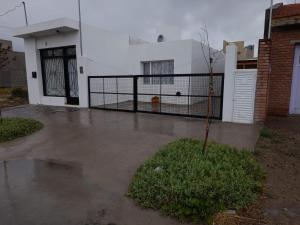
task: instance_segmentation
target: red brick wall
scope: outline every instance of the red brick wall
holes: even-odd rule
[[[293,16],[300,15],[300,4],[291,4],[287,5],[284,5],[278,8],[273,11],[273,15],[272,17],[273,19],[285,17],[289,17]]]
[[[290,43],[293,40],[300,40],[300,29],[291,29],[279,28],[272,30],[272,34],[271,63],[271,70],[269,86],[268,114],[268,115],[283,116],[287,116],[289,113],[289,108],[291,91],[291,87],[293,70],[294,54],[295,44]]]
[[[255,113],[254,118],[256,122],[259,122],[264,121],[267,115],[267,111],[268,89],[269,74],[270,68],[270,59],[271,45],[271,41],[262,39],[259,42],[258,62],[257,67],[258,71],[257,78],[256,97],[255,106]]]
[[[294,60],[295,42],[300,43],[300,4],[292,4],[288,5],[282,6],[274,10],[273,15],[271,40],[260,40],[258,59],[258,74],[256,98],[255,109],[255,121],[264,121],[267,115],[282,116],[288,116],[289,110],[291,90]]]

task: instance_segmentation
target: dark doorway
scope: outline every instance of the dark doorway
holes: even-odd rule
[[[40,51],[41,55],[41,59],[43,82],[43,86],[44,96],[61,97],[66,97],[67,101],[67,104],[75,105],[79,105],[79,97],[78,78],[77,69],[76,50],[76,46],[67,46],[69,47],[64,47],[47,49],[43,49]]]

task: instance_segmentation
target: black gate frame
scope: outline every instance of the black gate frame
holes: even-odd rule
[[[189,77],[189,89],[190,87],[190,77],[210,77],[210,74],[166,74],[164,75],[118,75],[112,76],[114,75],[104,76],[88,76],[88,102],[89,108],[96,109],[112,111],[134,112],[135,113],[139,112],[143,113],[156,114],[176,116],[190,117],[197,118],[206,118],[206,116],[196,115],[185,114],[175,113],[157,112],[138,110],[138,95],[157,95],[155,94],[148,94],[138,93],[138,79],[140,78],[151,77],[149,78],[158,77],[160,78],[165,77]],[[91,94],[95,93],[96,94],[103,94],[103,95],[107,94],[128,95],[132,95],[128,93],[124,93],[114,92],[92,92],[90,83],[91,79],[96,79],[94,78],[100,79],[111,78],[132,78],[133,82],[133,94],[132,92],[133,100],[133,110],[117,109],[101,107],[91,107]],[[213,98],[220,98],[220,114],[217,118],[216,116],[210,118],[217,120],[222,120],[223,108],[224,86],[224,73],[214,73],[212,77],[221,77],[221,96],[210,96]],[[186,95],[180,95],[179,97],[188,97],[190,100],[190,97],[203,97],[208,98],[208,95],[193,95],[190,94]],[[178,97],[178,94],[171,95],[173,94],[161,94],[161,87],[162,85],[160,81],[160,95],[159,93],[160,100],[162,96]],[[189,101],[188,107],[190,107],[190,103]],[[104,81],[102,85],[104,86]],[[187,91],[190,93],[190,90]],[[104,103],[105,106],[105,100]]]

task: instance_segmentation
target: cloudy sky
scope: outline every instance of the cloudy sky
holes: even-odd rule
[[[240,40],[245,40],[247,44],[255,44],[257,47],[258,39],[263,36],[264,15],[265,9],[270,5],[270,0],[81,0],[82,4],[82,16],[83,22],[92,24],[98,27],[104,28],[130,34],[144,39],[150,41],[155,41],[157,27],[177,26],[182,32],[183,38],[190,38],[199,39],[199,31],[206,25],[209,31],[210,37],[213,47],[221,49],[223,39],[231,41]],[[56,18],[65,17],[74,19],[78,18],[77,0],[25,0],[27,7],[29,24]],[[4,16],[0,16],[0,38],[10,38],[10,28],[24,26],[25,24],[23,8],[19,6],[16,10]],[[0,15],[20,4],[21,0],[0,0]],[[285,3],[295,3],[295,0],[274,0],[274,3],[284,2]],[[18,41],[15,45],[16,50],[22,50],[22,42]]]

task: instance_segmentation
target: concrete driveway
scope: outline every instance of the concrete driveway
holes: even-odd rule
[[[161,225],[180,224],[175,220],[165,217],[154,211],[142,209],[125,196],[129,184],[137,168],[147,159],[157,152],[160,146],[180,137],[189,137],[202,138],[204,131],[204,124],[203,120],[147,114],[140,114],[92,110],[82,110],[37,106],[27,106],[3,111],[3,116],[19,116],[35,118],[45,123],[44,129],[30,136],[0,145],[0,212],[1,224],[10,225],[104,225],[112,224],[127,225]],[[223,143],[239,147],[253,148],[257,139],[259,127],[255,126],[230,124],[217,122],[212,125],[210,139]]]

